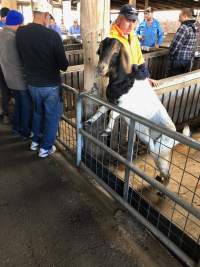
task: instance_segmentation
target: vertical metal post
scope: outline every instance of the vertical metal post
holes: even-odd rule
[[[76,152],[76,163],[77,167],[79,167],[81,162],[82,150],[82,136],[80,132],[80,130],[82,127],[82,122],[83,106],[83,100],[80,94],[79,96],[78,94],[77,98],[76,111],[76,115],[77,129],[76,127],[77,133],[76,132],[77,137]]]
[[[134,149],[135,133],[135,121],[132,119],[130,119],[130,124],[128,134],[128,143],[127,160],[131,162],[132,162],[133,153]],[[130,171],[129,167],[126,166],[125,171],[125,176],[124,185],[123,196],[126,202],[128,200],[129,182]]]

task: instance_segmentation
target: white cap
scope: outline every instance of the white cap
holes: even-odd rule
[[[32,6],[33,12],[35,11],[36,12],[46,13],[50,13],[51,15],[52,11],[52,7],[50,3],[45,0],[34,0],[33,3],[33,8]]]

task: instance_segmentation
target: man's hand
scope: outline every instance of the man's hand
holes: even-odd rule
[[[151,79],[150,78],[148,79],[152,87],[158,87],[159,86],[159,82],[157,80]]]
[[[144,41],[145,37],[146,36],[140,35],[138,35],[138,39],[141,41]]]
[[[159,45],[157,44],[156,43],[155,48],[159,48]]]

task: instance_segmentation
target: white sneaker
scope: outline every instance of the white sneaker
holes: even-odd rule
[[[38,156],[42,158],[44,158],[52,154],[56,151],[56,146],[55,148],[54,144],[50,150],[45,150],[47,149],[40,148],[39,153],[39,155]]]
[[[32,151],[37,151],[39,148],[39,143],[35,142],[32,141],[30,148]]]

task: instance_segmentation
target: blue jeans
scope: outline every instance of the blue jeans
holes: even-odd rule
[[[31,97],[28,90],[11,90],[12,92],[12,94],[15,100],[14,110],[12,118],[13,130],[15,132],[19,133],[21,136],[26,137],[30,136],[31,128],[32,111],[33,107]]]
[[[47,150],[51,149],[55,141],[61,115],[62,111],[61,90],[60,86],[48,87],[36,87],[28,86],[31,95],[33,100],[34,106],[33,119],[32,126],[33,136],[32,141],[35,142],[40,143],[40,147]]]

